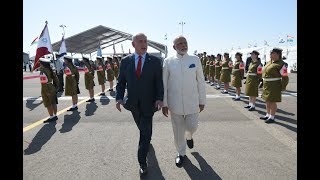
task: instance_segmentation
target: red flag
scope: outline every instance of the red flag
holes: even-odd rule
[[[40,58],[47,54],[53,53],[52,52],[52,47],[49,34],[47,23],[46,24],[39,37],[38,45],[37,48],[36,55],[34,63],[34,66],[32,71],[36,70],[40,66],[39,59]]]

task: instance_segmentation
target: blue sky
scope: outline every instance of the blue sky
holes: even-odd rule
[[[280,37],[286,40],[286,35],[294,36],[294,41],[291,45],[295,45],[297,40],[297,0],[196,0],[163,0],[159,1],[145,0],[136,0],[132,1],[128,0],[89,0],[91,1],[67,0],[44,1],[42,0],[23,0],[23,51],[30,54],[30,56],[35,55],[37,45],[29,46],[35,37],[39,36],[47,19],[51,43],[61,40],[62,32],[61,24],[65,25],[66,38],[96,26],[101,25],[132,34],[143,32],[148,36],[148,39],[168,45],[168,51],[170,55],[175,53],[172,47],[173,38],[182,33],[182,27],[179,22],[185,22],[183,29],[183,35],[187,38],[189,46],[189,54],[192,54],[196,49],[199,53],[205,51],[211,54],[222,53],[229,50],[233,47],[247,48],[249,43],[262,46],[265,39],[270,46],[284,46],[278,43]],[[130,41],[123,42],[124,51],[128,52],[129,47],[133,53],[133,50]],[[112,47],[103,50],[103,53],[112,53]],[[121,51],[121,45],[117,43],[116,48],[117,53]],[[150,46],[148,52],[156,52]],[[165,34],[167,34],[167,42],[165,39]]]

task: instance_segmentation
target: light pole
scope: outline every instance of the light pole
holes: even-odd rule
[[[62,24],[63,25],[58,26],[61,27],[62,27],[63,31],[63,35],[62,33],[63,37],[65,34],[65,30],[64,29],[66,26]]]
[[[167,56],[167,52],[168,54],[167,49],[167,32],[165,35],[166,46],[165,47],[165,59]]]
[[[186,23],[182,21],[178,23],[180,24],[178,25],[181,25],[182,27],[182,34],[183,36],[183,25]]]

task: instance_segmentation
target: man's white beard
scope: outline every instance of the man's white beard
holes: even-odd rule
[[[183,50],[185,51],[178,51],[178,54],[183,55],[185,55],[186,54],[188,50]]]

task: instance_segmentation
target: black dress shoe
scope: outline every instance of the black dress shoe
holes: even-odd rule
[[[233,98],[234,101],[240,101],[240,98]]]
[[[111,92],[114,90],[112,89],[107,90]]]
[[[94,102],[95,101],[94,97],[93,99],[90,99],[85,102]]]
[[[56,116],[52,117],[54,118],[49,118],[42,123],[45,123],[52,122],[57,120],[59,118]]]
[[[184,160],[184,156],[180,156],[180,155],[176,157],[175,160],[176,166],[180,168],[182,167],[182,164]]]
[[[248,105],[243,108],[250,108],[252,106]]]
[[[247,110],[250,111],[255,111],[255,107],[251,107]]]
[[[192,138],[191,140],[187,140],[187,144],[190,149],[192,149],[194,147],[194,143]]]
[[[273,119],[269,118],[264,122],[269,124],[270,123],[276,122],[275,121],[273,117]]]
[[[103,93],[100,93],[100,96],[105,96],[105,95],[104,91]]]
[[[68,109],[67,111],[73,111],[78,109],[77,105],[76,107]]]
[[[147,166],[140,166],[139,172],[140,176],[146,175],[148,171],[147,170]]]
[[[262,120],[267,120],[268,118],[268,116],[264,116],[259,118]]]

